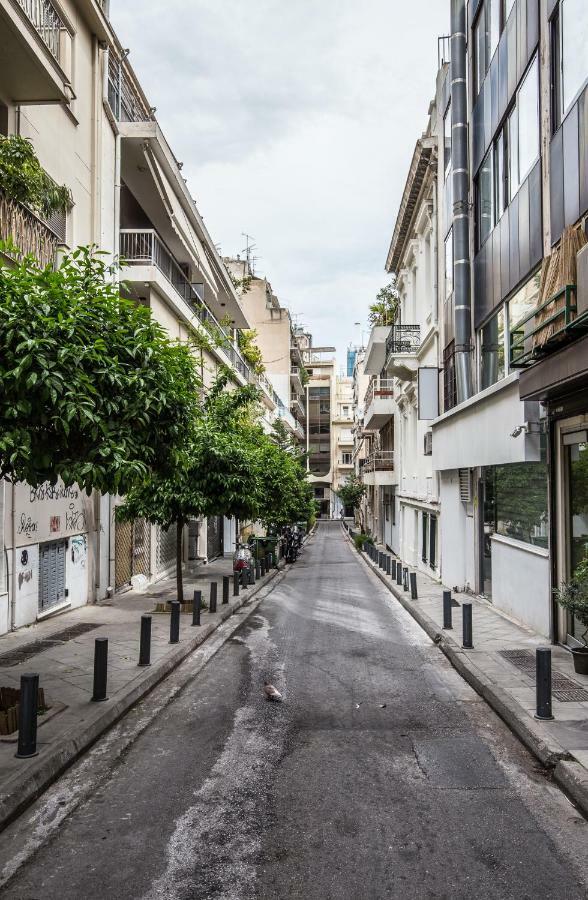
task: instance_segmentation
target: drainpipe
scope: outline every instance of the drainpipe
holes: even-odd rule
[[[458,404],[472,396],[471,345],[471,288],[469,232],[469,181],[466,68],[467,64],[466,47],[466,0],[451,0],[451,107],[452,129],[452,158],[454,279],[455,366]]]

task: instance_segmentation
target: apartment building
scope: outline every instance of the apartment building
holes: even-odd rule
[[[296,332],[301,363],[307,372],[308,380],[306,387],[306,405],[307,409],[306,438],[307,465],[309,473],[309,481],[313,485],[319,518],[331,518],[336,500],[333,490],[336,448],[333,421],[334,413],[337,407],[336,380],[336,361],[334,357],[335,347],[315,347],[312,343],[312,335],[299,328]]]
[[[344,508],[336,493],[346,482],[354,470],[353,450],[354,446],[354,401],[353,378],[339,375],[335,380],[335,402],[332,412],[332,434],[334,451],[333,458],[333,471],[331,517],[336,518],[342,513],[346,516],[353,516],[352,510]]]
[[[442,581],[480,593],[506,612],[548,637],[574,643],[578,627],[554,604],[553,589],[570,576],[588,548],[587,512],[583,505],[584,467],[587,452],[585,311],[587,307],[585,237],[588,206],[588,7],[583,0],[466,0],[452,3],[450,64],[443,64],[438,75],[436,103],[444,124],[444,172],[439,171],[440,228],[445,252],[440,253],[443,367],[442,413],[432,424],[433,467],[440,473]]]
[[[204,383],[209,385],[220,365],[229,369],[235,384],[257,383],[269,417],[278,409],[278,398],[269,382],[256,376],[241,356],[235,340],[236,329],[250,327],[238,295],[182,177],[181,168],[165,138],[108,18],[108,4],[102,0],[2,0],[0,7],[0,132],[29,137],[44,168],[56,182],[69,186],[73,202],[68,215],[45,222],[0,195],[0,238],[13,237],[22,249],[32,250],[44,264],[56,263],[59,254],[80,245],[94,244],[112,256],[125,259],[120,279],[128,296],[147,306],[172,337],[184,340],[193,334],[224,333],[223,345],[199,352]],[[106,596],[111,591],[164,576],[175,564],[175,535],[140,521],[130,524],[115,523],[114,510],[119,498],[87,496],[75,487],[11,485],[0,486],[0,537],[5,549],[0,558],[0,633]],[[192,523],[186,532],[185,557],[194,560],[232,552],[235,539],[235,523],[221,518]]]

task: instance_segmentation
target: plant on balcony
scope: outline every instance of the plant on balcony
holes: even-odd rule
[[[30,140],[17,135],[5,137],[0,134],[0,189],[8,199],[24,204],[45,219],[57,212],[66,212],[71,205],[72,200],[70,190],[65,186],[57,185],[44,170],[39,161]]]
[[[115,512],[120,522],[142,518],[165,529],[175,526],[177,533],[177,558],[176,573],[177,599],[183,603],[182,538],[185,525],[193,518],[225,515],[248,521],[256,517],[262,486],[259,482],[259,468],[255,455],[255,443],[252,436],[255,432],[254,415],[257,391],[250,385],[227,391],[228,377],[225,373],[217,378],[201,409],[189,428],[184,448],[176,457],[172,468],[164,473],[153,473],[129,491],[124,502]]]
[[[200,383],[189,347],[170,341],[162,327],[153,320],[148,309],[121,298],[105,263],[88,248],[81,248],[65,258],[57,270],[39,268],[31,257],[9,267],[0,263],[0,476],[25,481],[34,486],[61,478],[68,486],[76,482],[89,492],[93,487],[104,493],[120,494],[153,470],[164,471],[170,466],[197,409]]]
[[[559,604],[581,623],[585,630],[578,639],[583,643],[584,647],[572,649],[575,671],[582,674],[588,674],[588,558],[582,561],[576,568],[570,581],[562,585],[561,589],[556,592],[556,597]]]
[[[244,276],[243,278],[239,278],[232,273],[228,268],[227,270],[228,274],[234,288],[241,296],[247,293],[250,289],[252,281],[253,280],[251,275]]]
[[[255,341],[258,335],[257,331],[250,329],[242,329],[237,332],[237,343],[240,351],[244,358],[255,374],[260,375],[265,372],[265,368],[262,354]]]
[[[370,305],[369,310],[369,322],[372,327],[381,326],[389,326],[394,324],[399,301],[399,295],[395,285],[395,278],[390,283],[381,289],[377,294],[375,302]]]
[[[310,380],[310,376],[306,368],[303,365],[300,369],[300,378],[303,388],[305,388]]]

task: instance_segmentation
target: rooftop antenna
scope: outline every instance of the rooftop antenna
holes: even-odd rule
[[[252,261],[252,251],[257,248],[254,242],[254,238],[250,235],[246,233],[241,233],[246,239],[246,247],[241,251],[246,254],[246,258],[248,266],[252,271],[251,267]]]

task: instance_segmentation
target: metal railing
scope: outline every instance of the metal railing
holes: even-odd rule
[[[56,61],[60,62],[61,32],[65,30],[65,26],[56,9],[49,0],[17,0],[18,4],[25,14],[49,51]]]
[[[364,408],[367,409],[375,398],[380,399],[392,399],[394,394],[393,389],[393,379],[385,378],[378,376],[373,376],[370,382],[364,398]]]
[[[386,358],[391,354],[398,354],[407,355],[416,354],[420,347],[420,325],[392,325],[386,341]]]
[[[509,352],[511,368],[523,368],[529,366],[550,352],[560,348],[564,334],[572,330],[588,330],[588,316],[577,317],[576,286],[571,284],[565,286],[513,326],[510,333],[510,343]],[[551,332],[543,341],[536,337],[548,328]],[[528,324],[534,326],[527,329]]]
[[[28,255],[32,255],[41,267],[54,265],[59,238],[46,224],[27,208],[21,204],[8,199],[0,191],[0,239],[8,245],[6,254],[14,258],[21,258]]]
[[[123,60],[119,59],[114,53],[110,51],[108,67],[108,102],[117,121],[124,122],[136,122],[149,121],[153,119],[153,112],[145,103],[133,84],[125,67]]]
[[[231,334],[218,321],[206,305],[193,284],[189,281],[181,267],[154,229],[120,229],[120,256],[123,264],[134,265],[155,265],[172,285],[181,298],[206,329],[222,341],[221,349],[232,365],[250,384],[256,385],[269,395],[276,407],[282,408],[291,415],[265,375],[253,373],[234,344]]]
[[[292,394],[290,400],[291,406],[297,405],[300,412],[302,416],[306,416],[306,407],[304,402],[301,397],[294,394]]]
[[[451,36],[449,35],[438,36],[438,69],[440,69],[443,65],[451,62]]]
[[[376,451],[373,451],[365,460],[362,468],[363,472],[386,471],[392,471],[394,468],[394,451],[389,451],[380,450]]]

